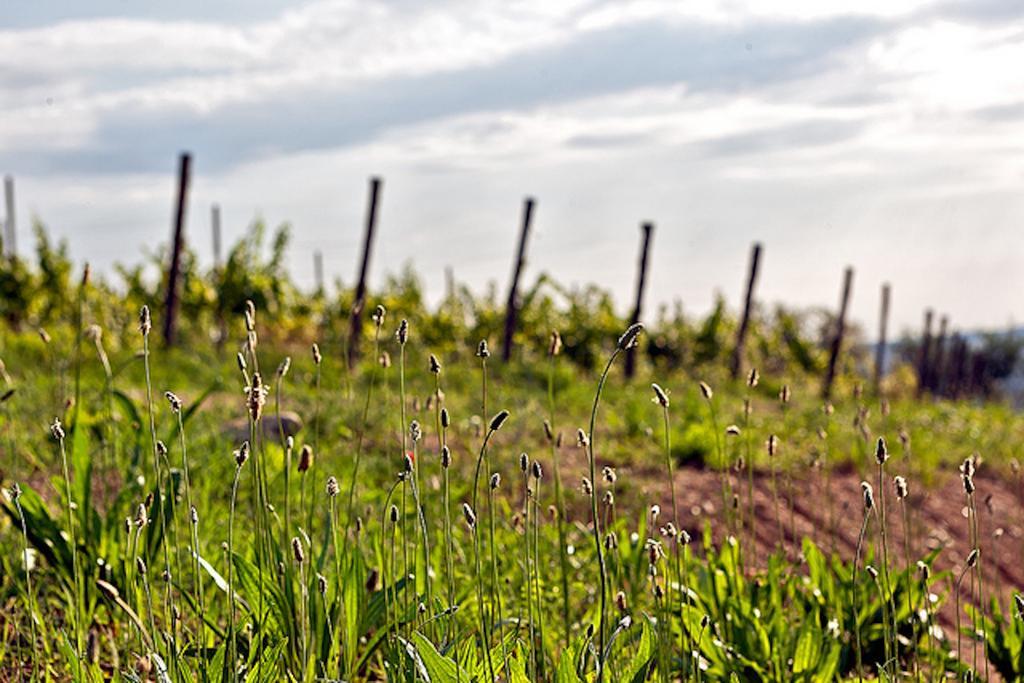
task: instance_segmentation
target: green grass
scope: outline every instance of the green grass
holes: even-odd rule
[[[381,329],[380,344],[394,362],[382,368],[371,354],[356,369],[344,369],[340,344],[322,343],[323,363],[316,363],[308,344],[258,327],[259,341],[235,361],[246,332],[232,326],[235,344],[220,350],[195,336],[173,352],[154,344],[149,356],[151,389],[148,393],[142,336],[128,325],[98,345],[69,328],[52,328],[49,343],[28,332],[5,334],[1,354],[14,391],[0,406],[3,486],[19,483],[21,498],[4,497],[5,520],[0,528],[1,672],[13,680],[380,680],[482,681],[491,679],[559,681],[825,681],[858,677],[858,640],[864,676],[917,671],[925,678],[974,666],[985,676],[987,651],[999,667],[1016,667],[1022,639],[1010,607],[964,610],[964,619],[990,625],[980,659],[955,656],[925,628],[939,606],[925,599],[925,585],[944,600],[949,577],[939,572],[926,578],[901,555],[897,540],[885,557],[874,513],[861,559],[828,555],[806,539],[799,558],[781,551],[761,558],[739,543],[747,515],[744,485],[725,490],[726,510],[683,539],[683,523],[663,508],[655,523],[630,476],[611,484],[599,475],[603,466],[666,473],[667,467],[745,465],[798,480],[814,453],[830,468],[853,467],[877,487],[873,438],[887,436],[893,455],[884,477],[901,473],[919,487],[977,450],[989,469],[1009,469],[1024,421],[1005,406],[894,400],[885,412],[876,398],[855,396],[853,376],[841,377],[833,413],[826,415],[810,375],[764,376],[754,389],[724,380],[724,369],[710,363],[691,375],[646,368],[630,383],[610,360],[606,381],[537,346],[509,366],[475,357],[476,339],[460,339],[436,349],[420,343],[415,324],[403,346],[393,336],[403,311],[392,312]],[[281,408],[301,415],[306,423],[290,448],[282,432],[259,428]],[[64,423],[68,478],[49,427],[57,416]],[[300,475],[295,454],[314,444],[313,467]],[[762,443],[774,433],[784,446],[772,464]],[[522,452],[541,465],[540,478],[519,469]],[[652,380],[668,391],[668,411],[653,399]],[[264,400],[251,386],[259,369],[268,390]],[[785,382],[794,396],[784,411],[777,397]],[[240,466],[234,454],[248,439],[249,459]],[[162,397],[167,390],[183,401],[179,412]],[[604,341],[605,362],[617,348],[613,335]],[[465,502],[477,518],[472,528],[462,519]],[[441,444],[450,448],[451,467],[441,466]],[[588,499],[579,484],[585,474],[595,489]],[[701,379],[715,389],[709,402],[700,393]],[[586,449],[575,446],[578,427],[588,436]],[[503,409],[510,415],[498,430],[492,420]],[[882,573],[878,584],[863,569],[869,564]],[[725,437],[731,424],[742,425],[741,437]],[[441,404],[451,419],[441,437]],[[336,497],[326,491],[331,476],[340,484]],[[29,544],[31,573],[21,560]],[[909,434],[909,455],[897,434]],[[817,433],[827,428],[827,453]],[[614,486],[614,508],[603,496]],[[413,419],[422,436],[409,438]]]

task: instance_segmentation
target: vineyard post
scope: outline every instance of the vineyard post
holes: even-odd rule
[[[929,375],[929,388],[935,395],[942,395],[944,389],[946,360],[945,355],[948,325],[948,317],[944,315],[940,317],[939,331],[936,339],[934,352]]]
[[[513,337],[516,327],[518,300],[518,285],[522,270],[525,264],[525,254],[531,223],[534,205],[534,198],[527,197],[524,202],[521,227],[517,252],[507,304],[502,351],[502,360],[507,363],[511,357],[513,342]]]
[[[761,243],[755,243],[752,248],[748,274],[746,290],[742,315],[737,333],[736,341],[731,360],[730,371],[732,379],[737,379],[740,375],[742,368],[742,361],[746,338],[748,330],[755,288],[759,270],[759,265],[762,248]]]
[[[891,292],[890,283],[883,283],[881,291],[881,301],[879,323],[879,335],[876,348],[873,383],[876,395],[882,395],[881,385],[884,372],[887,347],[887,334]]]
[[[219,204],[214,203],[211,207],[211,223],[214,269],[214,278],[216,283],[217,305],[217,346],[219,351],[227,336],[227,324],[222,307],[223,303],[220,298],[222,287],[223,270],[222,251],[221,213]]]
[[[17,257],[16,240],[15,205],[14,186],[14,177],[7,174],[4,178],[5,201],[6,211],[4,225],[4,250],[9,259],[13,261]]]
[[[950,371],[951,377],[949,391],[951,397],[958,400],[965,388],[965,368],[967,357],[967,348],[965,340],[961,334],[958,332],[953,335]]]
[[[929,373],[929,365],[932,331],[933,313],[932,309],[925,310],[924,327],[918,361],[918,378],[917,395],[919,398],[927,387]]]
[[[211,221],[214,267],[220,271],[222,264],[222,251],[221,220],[220,207],[217,203],[211,206]]]
[[[177,333],[177,320],[179,300],[179,283],[182,253],[184,248],[184,226],[191,167],[191,155],[187,151],[179,156],[178,187],[174,218],[174,226],[171,259],[168,272],[163,335],[166,346],[173,346],[175,342]]]
[[[352,367],[359,356],[359,342],[362,330],[361,325],[361,317],[365,303],[366,283],[373,240],[376,227],[379,197],[382,181],[379,177],[373,176],[370,180],[369,192],[361,264],[350,319],[350,326],[348,342],[348,368]]]
[[[324,294],[323,256],[322,251],[316,249],[313,254],[315,292],[319,296]]]
[[[629,324],[639,323],[642,310],[642,304],[645,287],[650,241],[654,227],[653,223],[646,222],[641,225],[642,236],[635,304]],[[631,378],[635,375],[636,348],[630,348],[626,353],[624,369],[626,378]]]
[[[827,400],[831,395],[832,386],[835,376],[836,368],[845,332],[845,320],[852,287],[853,269],[849,266],[845,269],[839,310],[834,337],[832,341],[830,355],[822,390],[823,398]]]

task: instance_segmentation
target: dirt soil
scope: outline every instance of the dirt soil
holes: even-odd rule
[[[837,552],[845,561],[853,560],[863,517],[862,476],[850,468],[833,470],[827,483],[824,471],[813,471],[791,485],[781,473],[777,477],[781,511],[782,543],[791,557],[797,557],[801,538],[810,537],[826,552]],[[987,602],[992,593],[1000,595],[1005,606],[1024,585],[1024,507],[1019,483],[979,471],[975,476],[981,560]],[[911,484],[907,505],[910,531],[909,540],[912,562],[934,549],[941,549],[933,570],[960,571],[971,548],[968,538],[967,500],[961,479],[954,470],[928,487]],[[684,466],[675,471],[675,485],[682,524],[697,539],[710,519],[716,540],[722,538],[722,481],[719,471]],[[755,472],[753,494],[756,516],[756,559],[761,562],[775,547],[780,537],[773,501],[770,473]],[[663,511],[671,510],[670,490],[664,468],[631,467],[619,469],[619,476],[631,479],[642,500],[660,505]],[[901,569],[904,564],[904,524],[890,475],[886,475],[885,492],[891,563]],[[732,486],[740,496],[741,513],[747,517],[747,474],[733,474]],[[951,596],[941,617],[947,625],[952,625],[953,613]],[[749,548],[750,530],[743,530],[740,540]],[[868,537],[878,537],[874,521]],[[962,589],[965,600],[969,590],[965,579]],[[875,498],[881,502],[875,481]],[[937,585],[932,592],[942,592]]]

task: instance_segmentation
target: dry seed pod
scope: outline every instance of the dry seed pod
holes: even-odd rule
[[[618,591],[615,596],[614,601],[617,608],[621,613],[625,614],[628,610],[626,595],[623,591]]]
[[[465,520],[470,529],[475,530],[476,526],[476,516],[471,507],[467,504],[463,503],[462,509]]]
[[[241,445],[239,449],[235,450],[233,455],[237,466],[240,467],[246,462],[249,456],[250,447],[248,441],[244,441]]]
[[[312,448],[306,443],[301,449],[297,467],[298,472],[303,473],[309,470],[312,466],[314,457]]]
[[[669,397],[663,388],[658,383],[652,383],[651,386],[655,396],[654,400],[664,408],[668,408],[670,404]]]
[[[877,463],[880,465],[884,464],[889,459],[889,455],[884,437],[879,437],[876,443],[875,458]]]
[[[862,480],[861,485],[865,510],[871,510],[874,506],[873,490],[871,484]]]
[[[581,481],[582,488],[584,495],[591,496],[593,493],[593,486],[591,482],[587,477],[583,477]]]
[[[618,339],[617,345],[620,350],[626,350],[632,348],[637,345],[637,338],[645,326],[641,323],[635,323],[630,325]]]
[[[558,331],[552,331],[550,334],[549,341],[548,356],[553,357],[559,355],[562,348],[562,341]]]
[[[165,397],[169,404],[173,413],[180,413],[182,408],[182,401],[173,393],[169,391],[165,393]]]
[[[490,431],[498,431],[509,417],[509,412],[506,410],[502,410],[492,418],[489,427]]]
[[[894,479],[894,485],[897,499],[905,499],[908,495],[908,487],[907,480],[901,476],[896,476]]]

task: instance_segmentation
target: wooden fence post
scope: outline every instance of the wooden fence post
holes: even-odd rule
[[[640,321],[642,310],[643,295],[645,288],[650,241],[654,227],[653,223],[647,222],[641,224],[642,238],[637,281],[635,305],[631,317],[630,323],[634,324]],[[637,348],[629,348],[626,353],[624,370],[626,378],[632,378],[635,372]]]
[[[16,221],[14,187],[14,177],[7,174],[4,178],[5,202],[6,211],[4,225],[4,251],[8,258],[13,260],[17,257],[16,238]]]
[[[839,311],[836,323],[835,335],[832,341],[829,361],[822,389],[822,394],[825,401],[830,398],[843,339],[845,332],[845,320],[852,287],[853,269],[849,266],[845,268]]]
[[[947,390],[950,397],[955,399],[959,397],[963,391],[964,377],[964,367],[966,359],[966,345],[963,338],[958,331],[952,335],[949,368],[949,376],[947,382]]]
[[[746,336],[748,331],[755,287],[759,271],[759,265],[762,248],[761,243],[755,243],[752,248],[742,315],[737,333],[737,337],[730,364],[730,374],[733,380],[737,379],[740,375],[742,368],[743,353],[745,346]]]
[[[365,304],[366,282],[377,219],[379,196],[383,180],[375,176],[370,179],[369,194],[366,217],[362,256],[353,305],[350,318],[347,361],[350,370],[359,356],[359,344],[362,330],[361,323],[361,316]]]
[[[502,360],[507,363],[511,357],[514,333],[516,328],[518,308],[518,288],[520,276],[525,263],[525,254],[534,206],[534,199],[527,197],[524,202],[521,227],[516,259],[506,308],[506,316],[502,352]]]
[[[879,335],[876,348],[873,383],[876,395],[882,395],[881,385],[885,370],[887,346],[887,334],[891,292],[890,283],[883,283],[881,291],[881,299],[879,323]]]
[[[179,282],[182,252],[184,248],[184,226],[191,167],[191,155],[187,152],[181,154],[179,160],[178,189],[174,220],[174,227],[171,260],[168,272],[164,324],[163,330],[165,344],[172,347],[176,341],[177,331],[177,319],[179,299]]]
[[[936,395],[942,395],[946,360],[945,355],[947,338],[948,322],[948,316],[942,315],[940,319],[938,336],[935,341],[935,346],[929,372],[929,390]]]
[[[315,250],[313,254],[313,258],[315,290],[317,295],[323,295],[325,290],[324,285],[323,262],[323,253],[319,250]]]
[[[934,314],[931,308],[925,311],[924,328],[919,354],[918,365],[918,377],[917,396],[920,397],[928,386],[929,374],[929,366],[933,316]]]
[[[218,270],[222,267],[222,248],[221,219],[220,206],[214,203],[211,207],[211,222],[213,249],[213,256],[215,268]]]

